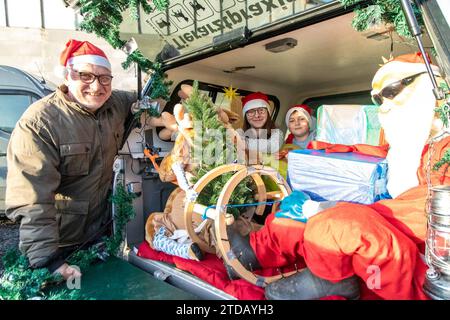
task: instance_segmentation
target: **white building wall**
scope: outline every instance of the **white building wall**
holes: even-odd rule
[[[69,30],[59,30],[27,28],[0,27],[0,64],[12,66],[16,67],[37,75],[41,74],[45,79],[49,80],[57,85],[61,83],[62,79],[55,71],[59,65],[59,57],[61,52],[65,47],[66,42],[72,38],[79,40],[87,40],[104,50],[112,65],[112,71],[114,76],[113,83],[113,88],[127,90],[136,90],[137,86],[137,80],[135,68],[131,66],[127,71],[121,67],[121,63],[126,60],[126,55],[122,51],[113,49],[105,40],[101,39],[94,35],[79,31]]]
[[[135,66],[131,66],[128,70],[124,70],[120,64],[126,60],[126,54],[119,50],[115,50],[104,40],[95,35],[76,30],[82,17],[71,8],[66,8],[62,0],[43,0],[42,5],[43,20],[42,22],[40,0],[0,0],[0,64],[16,67],[36,75],[41,75],[46,79],[58,85],[62,82],[60,71],[55,71],[59,65],[59,57],[68,39],[87,40],[103,49],[111,62],[114,77],[113,82],[113,89],[137,90],[137,75]],[[137,21],[128,18],[121,26],[121,31],[126,33],[121,34],[123,41],[134,37],[140,45],[141,39],[146,38],[145,47],[138,48],[152,61],[164,44],[161,38],[153,32],[149,34],[138,34]],[[130,13],[124,13],[124,16],[128,17]],[[148,42],[149,37],[152,41]]]

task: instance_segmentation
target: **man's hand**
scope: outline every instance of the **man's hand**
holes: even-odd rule
[[[131,109],[131,114],[135,114],[141,110],[152,109],[158,111],[160,106],[159,101],[150,99],[148,96],[143,96],[142,100],[138,100],[132,104]]]
[[[140,108],[139,101],[137,101],[133,103],[131,107],[131,112],[133,115],[137,113],[138,111],[139,113]]]
[[[66,280],[72,277],[73,278],[77,278],[82,276],[81,272],[70,266],[66,263],[65,263],[59,267],[54,273],[56,274],[60,273],[65,280]]]

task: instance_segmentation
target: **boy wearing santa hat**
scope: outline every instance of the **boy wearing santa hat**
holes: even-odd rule
[[[302,149],[306,148],[309,142],[314,140],[316,135],[315,126],[315,120],[312,116],[312,111],[310,107],[304,104],[295,105],[288,110],[286,114],[285,119],[286,125],[290,132],[285,142],[287,144],[293,144],[297,146]]]
[[[312,111],[310,107],[304,104],[299,104],[291,107],[287,112],[285,118],[286,125],[290,133],[287,137],[283,146],[279,152],[274,155],[278,159],[285,159],[288,152],[294,149],[306,149],[307,145],[316,138],[316,120],[312,115]]]
[[[133,94],[120,91],[113,91],[111,85],[113,79],[110,62],[101,49],[86,41],[70,40],[61,54],[60,62],[65,72],[64,84],[53,93],[32,104],[22,116],[13,132],[9,143],[7,160],[8,168],[6,199],[6,215],[13,220],[21,219],[19,247],[29,260],[32,268],[46,267],[50,271],[59,273],[65,278],[81,276],[79,272],[65,263],[65,258],[79,245],[86,242],[95,242],[108,232],[110,225],[109,205],[108,200],[112,178],[112,168],[115,156],[121,147],[125,126],[125,121],[136,98]]]

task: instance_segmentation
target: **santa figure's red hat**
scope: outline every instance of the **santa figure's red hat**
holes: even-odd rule
[[[243,98],[242,99],[242,103],[243,107],[242,111],[244,116],[247,111],[254,109],[260,108],[264,108],[268,109],[269,107],[269,101],[268,96],[260,92],[256,92],[250,94]]]
[[[63,67],[75,64],[84,63],[92,64],[104,67],[111,70],[111,65],[105,53],[101,49],[87,41],[80,41],[72,39],[66,43],[66,47],[61,54],[60,58],[60,62]]]
[[[415,53],[405,54],[392,59],[388,61],[378,69],[372,81],[372,94],[377,93],[382,89],[381,86],[386,83],[386,79],[389,79],[391,83],[412,75],[418,73],[427,71],[424,58],[420,51]],[[431,64],[431,68],[434,74],[438,76],[440,75],[439,68],[435,65]],[[431,63],[430,59],[427,55],[426,59]]]

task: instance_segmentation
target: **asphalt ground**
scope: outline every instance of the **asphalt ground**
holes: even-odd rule
[[[19,223],[14,223],[6,218],[4,217],[0,217],[0,276],[3,272],[4,268],[1,259],[8,249],[13,248],[18,248],[19,238]]]

